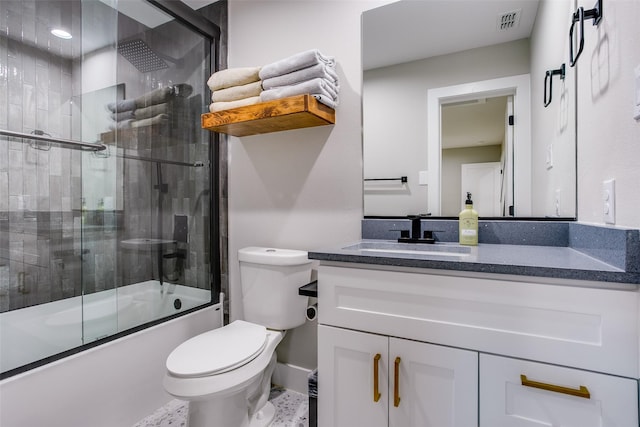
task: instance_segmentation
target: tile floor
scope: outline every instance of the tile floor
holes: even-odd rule
[[[276,416],[271,427],[309,427],[309,414],[308,399],[306,395],[279,387],[275,387],[271,389],[270,400],[276,408]],[[177,400],[173,400],[136,424],[132,427],[185,427],[187,418],[188,402]]]

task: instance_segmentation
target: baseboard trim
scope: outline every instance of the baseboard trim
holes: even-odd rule
[[[277,363],[275,370],[272,377],[272,383],[303,394],[308,394],[308,375],[310,374],[311,370],[297,366],[285,363]]]

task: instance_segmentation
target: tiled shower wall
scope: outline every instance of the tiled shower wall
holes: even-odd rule
[[[0,312],[77,295],[80,290],[80,259],[74,252],[80,237],[79,223],[81,172],[80,152],[54,147],[47,151],[38,149],[19,139],[7,141],[6,137],[0,144]],[[38,128],[58,137],[71,139],[72,60],[68,59],[74,46],[50,35],[47,29],[53,22],[60,20],[60,11],[52,3],[36,1],[3,1],[0,8],[0,128],[28,133]]]
[[[180,242],[169,250],[178,249],[185,257],[177,282],[206,289],[210,286],[209,221],[209,168],[196,168],[161,164],[162,182],[167,184],[167,192],[161,195],[154,186],[158,185],[158,162],[123,159],[124,155],[191,162],[208,160],[208,139],[197,126],[199,115],[206,107],[207,99],[195,94],[182,101],[178,120],[187,124],[165,133],[141,132],[118,135],[116,141],[110,143],[108,164],[116,166],[120,194],[113,209],[83,209],[83,180],[101,160],[86,153],[53,146],[47,152],[22,140],[0,140],[0,312],[152,279],[158,279],[158,257],[145,250],[122,249],[121,241],[140,237],[173,239],[175,215],[188,217],[188,242]],[[0,5],[0,128],[27,133],[38,128],[56,137],[81,140],[79,120],[71,103],[79,94],[79,66],[70,59],[79,47],[76,41],[66,44],[48,33],[47,28],[60,17],[60,4],[65,4],[75,26],[80,24],[79,3],[31,0],[3,1]],[[179,81],[170,81],[160,75],[142,74],[120,57],[118,64],[118,81],[126,81],[126,98],[135,97],[162,85],[186,83],[196,87],[205,84],[201,75],[183,72]],[[166,46],[165,53],[184,57],[187,71],[190,58],[174,43]],[[176,259],[169,259],[162,262],[169,276],[176,272]],[[209,8],[209,18],[225,18],[225,8]],[[179,31],[175,28],[165,28],[158,31],[175,36]]]

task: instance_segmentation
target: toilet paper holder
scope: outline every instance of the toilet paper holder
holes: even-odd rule
[[[299,295],[317,298],[317,280],[313,281],[300,287],[298,293]]]
[[[307,307],[306,312],[306,318],[308,321],[312,321],[316,320],[318,313],[318,304],[316,303]]]

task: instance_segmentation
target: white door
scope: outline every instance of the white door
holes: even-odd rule
[[[464,207],[464,202],[467,192],[472,193],[473,206],[481,217],[489,217],[502,216],[500,201],[502,181],[501,166],[500,162],[489,162],[485,163],[461,164],[461,180],[462,202],[461,211]]]
[[[470,351],[400,339],[390,338],[389,352],[390,390],[389,407],[390,405],[389,423],[390,427],[464,427],[477,426],[478,416],[477,410],[478,400],[478,353]],[[396,369],[398,374],[396,379]]]
[[[352,331],[323,325],[318,325],[318,427],[354,427],[358,426],[377,427],[386,427],[388,423],[388,337]]]
[[[550,426],[573,427],[638,427],[638,382],[635,380],[564,367],[482,354],[480,358],[480,427],[535,427]]]

